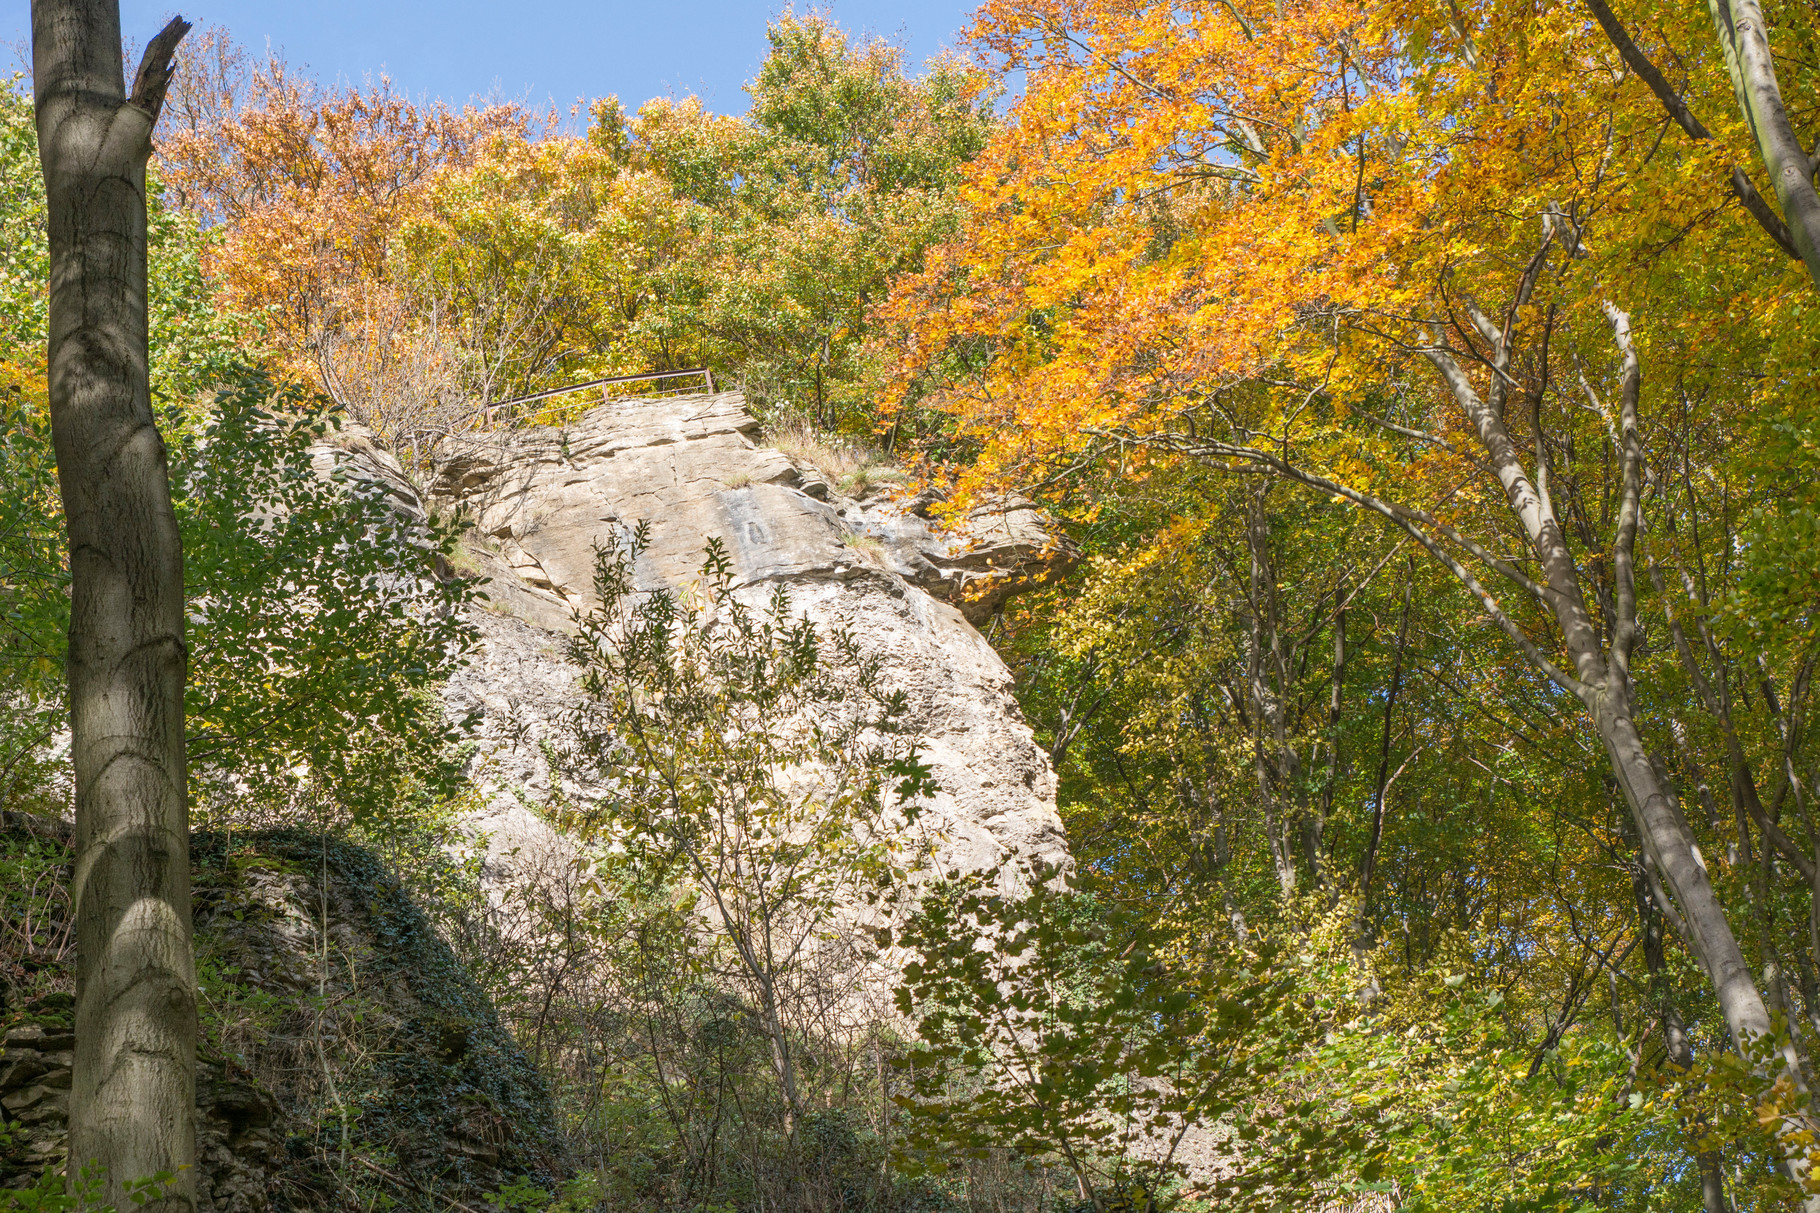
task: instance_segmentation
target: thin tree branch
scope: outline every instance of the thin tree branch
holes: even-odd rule
[[[1432,536],[1422,529],[1424,525],[1452,531],[1420,512],[1374,496],[1296,467],[1274,453],[1206,439],[1191,439],[1183,435],[1138,435],[1093,429],[1085,432],[1138,445],[1178,450],[1184,453],[1249,463],[1263,470],[1377,513],[1397,526],[1443,564],[1456,577],[1538,670],[1563,689],[1586,701],[1593,688],[1557,667],[1522,630],[1481,582]],[[1547,602],[1548,591],[1515,569],[1480,549],[1473,554]],[[1455,531],[1448,539],[1462,538]]]
[[[1690,110],[1683,99],[1637,45],[1604,0],[1586,0],[1587,6],[1628,67],[1651,89],[1670,116],[1691,138],[1700,141],[1711,140],[1711,133]],[[1743,169],[1734,165],[1730,172],[1729,182],[1734,194],[1769,237],[1792,259],[1801,259],[1787,226],[1756,189]]]

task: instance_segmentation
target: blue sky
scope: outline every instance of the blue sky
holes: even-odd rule
[[[140,45],[175,12],[200,26],[220,24],[250,49],[261,49],[268,39],[294,64],[307,64],[319,78],[355,80],[384,68],[402,91],[459,101],[498,88],[504,95],[567,105],[578,98],[617,93],[630,109],[655,95],[699,93],[717,111],[739,113],[748,107],[742,85],[753,77],[763,54],[766,21],[784,8],[783,0],[600,0],[519,0],[507,5],[460,0],[397,3],[384,0],[315,0],[307,4],[274,0],[122,0],[125,38]],[[914,66],[955,43],[978,0],[825,0],[816,4],[849,31],[872,31],[904,46]],[[30,38],[27,0],[7,0],[0,41],[23,46]]]

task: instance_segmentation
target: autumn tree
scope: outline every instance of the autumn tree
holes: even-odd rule
[[[197,52],[205,80],[178,98],[183,122],[161,153],[167,185],[186,208],[219,222],[225,236],[209,267],[233,306],[266,318],[293,372],[315,381],[386,434],[420,446],[471,421],[479,404],[582,377],[712,365],[723,380],[743,380],[756,403],[813,417],[822,425],[865,424],[863,342],[890,276],[919,264],[923,249],[953,226],[958,167],[979,151],[992,124],[992,95],[978,71],[945,59],[913,77],[894,46],[850,37],[825,18],[785,16],[774,23],[747,117],[712,114],[696,99],[652,101],[629,117],[613,97],[595,103],[586,138],[557,134],[549,117],[499,105],[461,109],[410,104],[383,82],[360,89],[326,91],[273,57],[255,65],[217,32]]]
[[[255,63],[222,32],[213,30],[194,51],[199,78],[178,93],[179,124],[158,150],[163,183],[183,209],[219,225],[224,238],[210,253],[207,268],[226,305],[264,320],[287,370],[375,421],[370,379],[402,381],[435,400],[434,412],[457,407],[439,396],[459,388],[457,359],[432,326],[424,332],[415,303],[387,273],[392,233],[421,207],[430,178],[446,166],[464,163],[492,138],[525,139],[540,121],[519,107],[501,104],[455,108],[409,101],[385,79],[359,87],[326,89],[272,53]]]
[[[1733,129],[1669,156],[1661,140],[1674,122],[1611,44],[1578,19],[1495,2],[1436,15],[1391,4],[1350,11],[1319,3],[1271,9],[1010,3],[985,8],[975,38],[1028,85],[1006,129],[969,172],[964,232],[894,295],[901,407],[930,418],[962,486],[1030,485],[1091,519],[1109,508],[1083,491],[1105,459],[1149,485],[1184,461],[1364,511],[1436,568],[1522,663],[1508,675],[1579,718],[1629,810],[1650,900],[1703,968],[1737,1051],[1780,1083],[1783,1165],[1803,1176],[1809,1135],[1801,1058],[1776,1026],[1773,966],[1748,954],[1756,895],[1724,873],[1729,906],[1664,764],[1693,715],[1662,702],[1658,679],[1679,687],[1683,674],[1662,664],[1673,602],[1648,572],[1671,562],[1667,518],[1657,511],[1651,443],[1669,441],[1675,398],[1736,423],[1809,377],[1792,369],[1768,385],[1759,367],[1802,367],[1798,283],[1725,186]],[[1339,699],[1345,627],[1316,609],[1298,635],[1310,656],[1322,631],[1336,646],[1326,662]],[[1701,60],[1689,69],[1689,95],[1730,94],[1722,63]],[[1740,332],[1719,299],[1751,298],[1753,321]],[[1720,358],[1701,343],[1720,330],[1731,336]],[[1319,789],[1311,771],[1279,786]],[[1692,215],[1666,201],[1706,198]]]

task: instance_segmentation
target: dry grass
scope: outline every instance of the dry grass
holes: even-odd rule
[[[485,555],[491,555],[497,546],[472,532],[463,535],[448,558],[450,566],[460,575],[470,577],[482,575],[486,571]]]
[[[843,493],[852,496],[862,496],[875,485],[902,483],[906,477],[881,452],[849,438],[834,436],[819,432],[806,423],[799,420],[786,423],[767,435],[769,443],[799,466],[812,467]]]
[[[875,536],[850,532],[845,532],[842,537],[845,543],[854,553],[861,563],[880,568],[889,568],[889,561],[884,542]]]
[[[854,497],[863,497],[873,488],[880,485],[892,485],[904,483],[907,478],[903,472],[894,467],[879,464],[863,466],[838,478],[837,486],[844,494]]]

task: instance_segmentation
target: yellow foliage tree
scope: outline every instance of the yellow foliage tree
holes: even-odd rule
[[[1711,125],[1693,139],[1592,18],[1574,9],[1500,0],[1432,7],[1398,1],[1108,5],[1092,0],[995,0],[981,11],[975,40],[1028,83],[1008,125],[967,173],[963,232],[896,289],[887,310],[896,408],[938,428],[962,494],[1038,485],[1065,503],[1070,485],[1114,455],[1136,473],[1184,460],[1283,483],[1373,515],[1448,573],[1479,616],[1595,737],[1633,816],[1652,898],[1705,970],[1737,1050],[1800,1087],[1800,1060],[1776,1027],[1707,863],[1639,724],[1650,689],[1638,641],[1665,623],[1666,595],[1651,596],[1650,568],[1690,567],[1667,530],[1692,503],[1659,499],[1676,414],[1691,407],[1710,436],[1814,391],[1811,283],[1738,201],[1730,166],[1752,162],[1724,61],[1708,52],[1695,14],[1664,9],[1626,18],[1677,55],[1677,98]],[[1804,1178],[1812,1134],[1800,1115],[1779,1120],[1786,1166]]]

